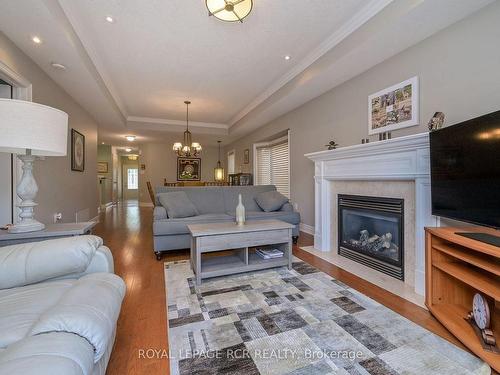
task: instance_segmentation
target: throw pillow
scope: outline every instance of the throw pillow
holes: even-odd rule
[[[187,195],[184,191],[177,191],[173,192],[162,193],[158,194],[158,198],[163,207],[167,210],[167,214],[169,218],[182,218],[196,216],[199,214],[196,208],[190,200]]]
[[[276,191],[269,191],[263,192],[256,195],[255,200],[261,209],[266,212],[276,211],[280,209],[283,205],[289,201],[289,199],[280,193]]]

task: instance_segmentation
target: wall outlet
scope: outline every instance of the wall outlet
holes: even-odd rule
[[[61,221],[62,219],[62,213],[55,213],[53,216],[53,222],[56,223]]]

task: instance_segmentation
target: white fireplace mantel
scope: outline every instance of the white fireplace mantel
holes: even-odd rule
[[[429,133],[418,134],[365,144],[350,146],[332,150],[311,153],[304,155],[315,162],[315,224],[314,247],[319,250],[326,251],[336,251],[336,244],[332,244],[332,202],[331,181],[342,180],[378,181],[385,180],[406,180],[415,182],[415,236],[415,292],[424,296],[425,288],[425,241],[424,226],[437,226],[436,218],[431,215],[430,172]]]

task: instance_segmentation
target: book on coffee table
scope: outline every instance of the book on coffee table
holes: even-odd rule
[[[256,249],[256,253],[261,257],[264,259],[273,259],[283,257],[284,253],[281,251],[277,249]]]

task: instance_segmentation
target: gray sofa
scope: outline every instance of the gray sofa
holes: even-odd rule
[[[158,260],[162,258],[160,253],[171,250],[190,248],[190,237],[187,225],[196,223],[229,222],[235,220],[235,210],[238,203],[238,195],[242,194],[242,200],[246,210],[246,220],[279,219],[295,225],[293,232],[294,240],[296,243],[299,232],[300,214],[293,210],[292,204],[286,202],[279,211],[265,212],[256,203],[255,198],[258,193],[277,190],[274,185],[262,185],[258,186],[199,187],[156,187],[156,201],[153,216],[154,251]],[[198,216],[183,218],[168,218],[166,209],[160,203],[157,195],[173,191],[185,191],[188,197],[199,212]]]

